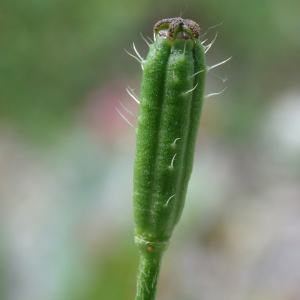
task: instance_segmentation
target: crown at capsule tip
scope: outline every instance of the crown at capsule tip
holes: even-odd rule
[[[183,39],[198,39],[200,36],[200,28],[198,24],[191,20],[187,19],[183,19],[179,17],[175,17],[177,18],[170,18],[161,20],[156,23],[154,27],[154,33],[168,38],[171,40],[176,37],[176,38]]]

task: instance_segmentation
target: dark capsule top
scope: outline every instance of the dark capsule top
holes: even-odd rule
[[[172,18],[164,19],[160,21],[155,24],[154,29],[155,34],[159,33],[161,36],[165,36],[171,40],[175,37],[181,39],[187,39],[191,38],[194,39],[198,39],[200,36],[200,28],[198,24],[191,20],[187,19],[183,19],[179,17],[175,18]]]

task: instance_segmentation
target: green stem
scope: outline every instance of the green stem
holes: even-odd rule
[[[140,256],[140,260],[138,276],[137,285],[137,292],[135,300],[154,300],[155,298],[161,265],[162,259],[164,252],[168,246],[168,243],[151,243],[146,241],[139,237],[135,237],[135,241],[139,248]]]
[[[178,18],[160,20],[154,27],[155,43],[151,45],[147,59],[141,62],[144,70],[142,83],[138,121],[136,154],[135,159],[133,204],[135,224],[135,241],[139,248],[140,260],[136,300],[154,300],[163,254],[167,247],[173,231],[180,218],[184,204],[189,180],[192,170],[196,140],[204,97],[205,80],[208,69],[205,63],[205,49],[199,38],[200,32],[199,25],[192,21]]]

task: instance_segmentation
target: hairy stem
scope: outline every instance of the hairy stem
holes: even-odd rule
[[[154,300],[156,291],[163,253],[166,249],[173,231],[180,218],[184,204],[189,180],[192,170],[196,140],[204,97],[205,80],[208,69],[205,63],[204,46],[200,44],[199,34],[200,30],[198,24],[190,20],[184,20],[179,18],[161,20],[155,25],[154,29],[156,40],[151,46],[147,59],[141,62],[144,70],[142,83],[138,121],[136,154],[135,159],[133,204],[135,223],[135,241],[140,251],[140,261],[136,300]]]
[[[154,300],[155,298],[159,276],[161,265],[163,255],[163,251],[157,251],[153,252],[147,251],[140,251],[140,261],[138,277],[137,284],[137,289],[136,300]]]

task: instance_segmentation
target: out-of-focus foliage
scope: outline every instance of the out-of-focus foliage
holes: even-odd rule
[[[138,94],[142,73],[139,64],[125,53],[123,47],[133,54],[132,41],[144,58],[147,54],[147,46],[140,35],[152,37],[152,27],[160,19],[178,16],[185,10],[183,17],[199,22],[203,35],[210,27],[223,23],[207,32],[203,39],[212,40],[218,30],[217,40],[207,54],[207,64],[212,65],[233,56],[232,61],[212,71],[215,75],[230,79],[224,82],[213,74],[208,76],[207,93],[219,92],[227,85],[227,90],[219,97],[208,99],[204,105],[194,169],[183,215],[163,264],[157,299],[202,299],[293,300],[299,298],[300,262],[299,220],[300,178],[300,109],[299,105],[300,51],[299,26],[300,4],[299,0],[237,0],[189,1],[188,5],[180,1],[25,0],[1,0],[0,8],[0,298],[10,300],[133,299],[138,255],[133,242],[132,199],[132,169],[135,141],[134,132],[116,112],[115,107],[121,108],[118,99],[136,114],[138,109],[124,90],[128,83]],[[132,117],[122,110],[133,123]]]
[[[123,1],[106,2],[94,0],[82,1],[37,1],[33,0],[25,1],[4,1],[0,2],[0,67],[1,115],[3,119],[10,121],[23,129],[25,133],[41,138],[55,130],[59,129],[70,121],[75,109],[83,103],[84,97],[89,91],[100,83],[104,84],[113,78],[117,78],[123,72],[120,66],[121,56],[125,57],[123,49],[124,42],[132,39],[132,29],[140,20],[139,3],[135,1],[121,2]],[[134,4],[135,10],[130,10]]]

